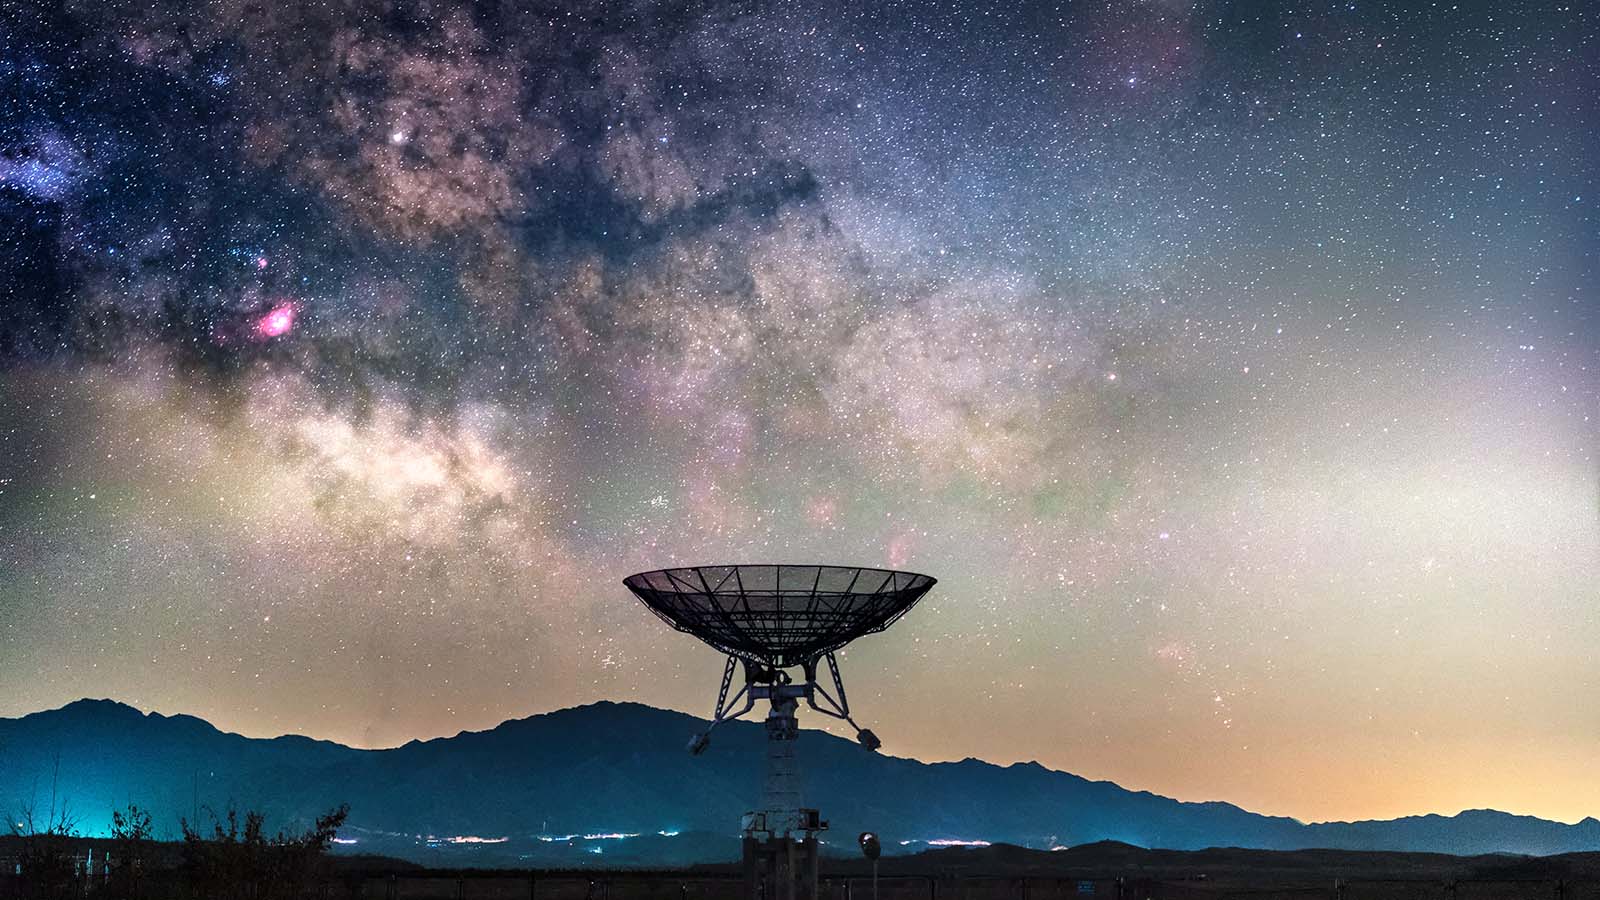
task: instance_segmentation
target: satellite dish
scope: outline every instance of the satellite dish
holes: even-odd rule
[[[815,898],[817,883],[817,833],[828,827],[815,809],[801,808],[799,779],[794,754],[797,725],[794,714],[801,698],[814,710],[852,725],[862,746],[876,752],[882,741],[853,720],[834,652],[858,637],[884,630],[917,603],[937,582],[931,576],[885,569],[812,565],[728,565],[663,569],[631,575],[623,582],[644,604],[675,629],[691,634],[728,656],[711,725],[689,741],[688,750],[697,756],[709,746],[710,733],[718,724],[748,714],[759,700],[768,700],[766,774],[761,808],[746,814],[743,819],[746,886],[749,897]],[[730,697],[735,671],[742,666],[745,683]],[[825,664],[833,693],[816,676]],[[803,681],[797,683],[785,669],[801,668]],[[762,884],[769,881],[776,894]]]
[[[926,575],[878,569],[825,566],[773,565],[737,565],[667,569],[633,575],[624,580],[627,587],[673,628],[692,634],[730,656],[778,669],[807,665],[864,635],[884,630],[914,605],[936,582]]]

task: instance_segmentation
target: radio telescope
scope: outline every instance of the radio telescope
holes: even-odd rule
[[[794,744],[798,733],[795,713],[800,699],[817,712],[848,722],[865,748],[876,751],[882,742],[852,718],[834,651],[860,636],[884,630],[913,606],[937,581],[928,575],[872,568],[807,565],[730,565],[664,569],[632,575],[623,581],[627,588],[673,628],[693,635],[728,656],[711,725],[689,741],[688,750],[696,756],[704,751],[717,724],[748,714],[760,699],[770,703],[766,718],[766,769],[760,808],[745,814],[742,822],[745,889],[748,900],[815,900],[817,892],[817,834],[828,827],[816,809],[802,807]],[[743,667],[744,683],[730,698],[736,668]],[[826,666],[832,690],[817,680],[820,665]],[[786,669],[801,668],[804,681],[796,683]]]

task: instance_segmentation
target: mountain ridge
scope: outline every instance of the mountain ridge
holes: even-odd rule
[[[190,818],[234,804],[260,809],[279,822],[301,822],[336,803],[350,802],[352,833],[395,835],[505,835],[533,841],[541,834],[727,832],[759,792],[761,724],[735,721],[719,727],[707,756],[695,759],[682,751],[682,738],[706,725],[696,716],[628,701],[606,701],[507,720],[493,727],[367,750],[294,733],[259,739],[221,730],[198,716],[146,712],[112,699],[86,699],[0,722],[0,813],[12,813],[34,797],[60,754],[62,794],[80,811],[85,832],[103,831],[111,810],[133,801],[164,819]],[[1483,808],[1376,820],[1316,823],[1254,813],[1222,800],[1186,801],[1052,769],[1034,761],[998,764],[974,758],[934,763],[869,753],[850,740],[809,730],[798,746],[807,777],[807,797],[839,831],[874,830],[911,852],[935,840],[986,841],[1044,848],[1107,840],[1180,851],[1211,848],[1388,850],[1472,855],[1497,852],[1543,855],[1600,849],[1600,821],[1592,816],[1571,824]]]

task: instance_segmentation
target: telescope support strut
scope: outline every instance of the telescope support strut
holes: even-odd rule
[[[705,751],[709,745],[711,731],[723,722],[740,717],[753,710],[756,698],[751,692],[751,682],[747,681],[730,700],[727,696],[738,661],[734,656],[730,655],[727,660],[712,721],[704,731],[692,736],[687,746],[688,751],[693,755],[699,755]],[[745,703],[737,712],[729,712],[742,697]],[[747,666],[747,678],[750,671]]]

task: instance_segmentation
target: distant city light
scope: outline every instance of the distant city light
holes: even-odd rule
[[[453,844],[494,844],[505,843],[509,841],[508,837],[487,838],[470,835],[448,837],[444,839],[445,842]]]
[[[353,845],[358,843],[358,839],[352,838],[341,838],[335,837],[330,839],[333,844],[344,845]]]
[[[640,833],[630,833],[611,832],[607,833],[593,833],[554,835],[538,835],[537,839],[543,842],[565,842],[575,840],[617,840],[641,836]],[[675,836],[680,832],[674,831],[659,831],[658,834],[665,836]]]
[[[657,831],[658,835],[666,837],[676,837],[680,832],[676,830],[667,831],[667,830]]]

